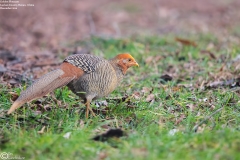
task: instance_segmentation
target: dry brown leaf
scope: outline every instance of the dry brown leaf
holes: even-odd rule
[[[135,91],[132,96],[136,99],[140,99],[140,92]]]
[[[196,108],[197,107],[193,104],[187,104],[186,107],[187,107],[191,110],[189,111],[194,111]]]
[[[173,91],[175,92],[180,91],[181,88],[179,87],[173,87],[172,90]]]
[[[177,37],[174,39],[184,45],[188,46],[192,46],[197,47],[197,44],[193,41],[181,38]]]
[[[216,59],[216,55],[215,57],[214,53],[211,52],[206,50],[202,50],[201,53],[204,54],[209,55],[210,58],[215,59]]]
[[[149,94],[146,99],[147,102],[150,102],[154,100],[155,99],[155,95],[153,94]]]
[[[143,87],[141,91],[141,92],[146,93],[148,93],[152,91],[152,88],[144,87]]]
[[[183,114],[181,114],[180,118],[176,119],[175,124],[176,125],[177,125],[182,122],[184,118],[185,118],[187,117]]]
[[[19,97],[17,93],[13,92],[9,92],[9,93],[11,96],[11,100],[14,101]]]
[[[45,111],[51,111],[52,109],[52,107],[48,104],[43,107]]]
[[[210,110],[214,110],[216,108],[215,105],[211,104],[210,103],[211,107],[210,105]]]

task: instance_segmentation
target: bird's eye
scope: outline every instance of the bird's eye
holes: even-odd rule
[[[133,61],[131,60],[133,59],[128,59],[129,62]]]

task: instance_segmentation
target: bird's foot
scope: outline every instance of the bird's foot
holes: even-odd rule
[[[89,107],[90,113],[91,111],[92,116],[96,117],[96,116],[91,107]]]
[[[86,104],[86,119],[88,119],[89,111],[91,112],[91,115],[95,117],[96,116],[91,107],[90,108],[90,103],[88,101]]]

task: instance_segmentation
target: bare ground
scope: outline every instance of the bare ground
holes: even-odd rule
[[[50,1],[33,0],[20,0],[20,3],[33,3],[35,7],[20,7],[16,10],[0,10],[0,74],[7,70],[11,72],[28,73],[30,70],[36,74],[35,78],[44,73],[50,68],[56,66],[60,61],[56,59],[56,53],[67,45],[83,39],[93,35],[108,37],[123,37],[137,34],[162,36],[166,34],[176,34],[174,35],[189,34],[210,33],[222,38],[228,38],[233,36],[239,43],[239,35],[234,32],[238,30],[240,23],[240,0],[181,0],[148,0],[85,0],[77,1],[73,0],[63,1],[54,0]],[[3,82],[7,79],[12,79],[7,76],[7,77],[0,76],[0,81]]]

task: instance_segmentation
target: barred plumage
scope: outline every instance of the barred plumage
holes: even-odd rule
[[[99,57],[89,54],[74,54],[76,55],[72,55],[66,58],[64,61],[65,62],[71,63],[73,65],[79,68],[80,68],[87,73],[90,73],[95,71],[98,63],[103,61],[107,61]]]
[[[17,100],[13,104],[9,110],[8,114],[12,113],[16,109],[25,103],[31,101],[35,99],[43,96],[57,88],[67,85],[74,93],[83,98],[86,104],[86,117],[88,117],[88,112],[91,111],[92,115],[95,115],[90,106],[90,102],[95,99],[105,96],[109,94],[118,86],[124,75],[129,67],[134,66],[138,66],[138,64],[131,55],[127,54],[119,54],[114,58],[108,61],[102,58],[93,55],[87,54],[77,54],[68,57],[65,59],[59,69],[53,71],[43,76],[24,91],[21,94]]]
[[[122,77],[119,79],[113,67],[108,61],[103,61],[105,62],[99,62],[94,72],[87,74],[85,74],[78,79],[76,79],[69,83],[68,86],[73,92],[83,98],[94,99],[106,96],[107,95],[115,89],[118,85],[118,80],[121,81]]]

